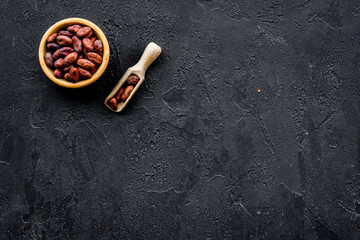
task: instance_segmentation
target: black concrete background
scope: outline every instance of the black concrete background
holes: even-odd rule
[[[360,239],[360,233],[360,82],[360,1],[314,1],[310,0],[288,1],[275,0],[271,1],[120,1],[104,0],[98,1],[0,0],[0,59],[1,75],[0,100],[0,239],[321,239]],[[104,76],[93,85],[79,90],[64,89],[52,83],[43,73],[38,62],[38,45],[43,34],[54,22],[68,17],[83,17],[99,25],[108,38],[111,49],[111,60]],[[103,101],[127,68],[135,64],[149,41],[154,41],[163,48],[162,54],[149,69],[144,83],[123,114],[114,114],[103,105]]]

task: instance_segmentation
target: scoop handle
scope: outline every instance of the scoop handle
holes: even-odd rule
[[[137,64],[132,67],[131,69],[136,70],[138,70],[144,73],[150,65],[160,54],[162,50],[160,46],[159,46],[153,42],[152,42],[148,44],[143,53],[140,59]]]

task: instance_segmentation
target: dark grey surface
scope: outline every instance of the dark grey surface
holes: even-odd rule
[[[174,1],[59,1],[37,0],[18,1],[2,0],[0,4],[0,64],[1,68],[0,147],[0,239],[321,239],[360,239],[360,99],[359,95],[360,33],[360,1]],[[40,68],[37,55],[38,45],[43,34],[53,23],[67,17],[83,17],[99,25],[108,38],[111,49],[111,58],[105,76],[89,87],[78,90],[63,89],[49,81]],[[162,54],[149,69],[144,83],[130,104],[122,114],[114,114],[103,105],[103,101],[127,68],[135,64],[149,41],[154,41],[163,48]]]

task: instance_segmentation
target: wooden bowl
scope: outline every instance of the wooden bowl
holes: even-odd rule
[[[40,64],[44,72],[50,80],[59,85],[63,87],[70,88],[79,88],[87,86],[93,83],[98,79],[99,79],[104,72],[108,64],[110,54],[110,50],[109,45],[107,39],[105,35],[99,27],[93,23],[85,19],[79,18],[68,18],[58,22],[53,25],[46,31],[41,40],[39,47],[39,52],[38,52]],[[60,79],[55,77],[52,69],[49,68],[45,63],[44,57],[47,50],[46,47],[47,42],[47,38],[52,34],[66,27],[74,24],[78,24],[92,28],[93,32],[102,43],[103,45],[103,57],[102,55],[103,60],[101,64],[97,70],[90,79],[83,80],[76,82],[78,83],[73,83],[66,80],[64,78]]]

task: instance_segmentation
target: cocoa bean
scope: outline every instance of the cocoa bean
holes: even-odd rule
[[[69,72],[69,71],[73,66],[74,65],[70,65],[70,66],[63,68],[63,72]]]
[[[82,68],[78,67],[78,69],[80,77],[85,78],[83,79],[88,79],[92,77],[92,74],[88,71]]]
[[[70,37],[66,36],[58,36],[56,39],[57,42],[62,46],[71,46],[72,44],[72,39]]]
[[[51,52],[53,52],[59,49],[60,47],[58,44],[54,43],[49,43],[48,42],[47,47]]]
[[[90,39],[88,38],[84,38],[82,41],[84,49],[89,52],[92,52],[94,50],[94,46]]]
[[[58,35],[58,33],[54,33],[48,37],[47,40],[48,44],[50,42],[53,42],[56,38]]]
[[[69,72],[70,76],[70,77],[69,79],[76,83],[79,79],[79,72],[77,68],[76,67],[72,67],[74,68],[71,68]]]
[[[121,96],[121,99],[124,103],[130,95],[134,88],[134,86],[130,85],[128,86],[127,86]]]
[[[83,27],[79,28],[77,32],[76,31],[76,35],[79,37],[83,37],[86,36],[92,31],[90,27]]]
[[[64,36],[72,37],[74,35],[68,31],[63,31],[65,30],[61,31],[60,30],[59,35]]]
[[[139,77],[135,75],[132,75],[128,77],[127,82],[129,85],[134,85],[134,86],[138,83],[140,79]]]
[[[94,63],[94,64],[99,65],[102,63],[102,57],[99,55],[93,52],[90,52],[86,54],[87,58],[87,59]]]
[[[73,26],[69,26],[67,29],[67,31],[69,31],[73,33],[76,33],[81,27],[81,25],[71,25]]]
[[[55,69],[54,72],[55,77],[58,78],[62,78],[63,76],[63,74],[61,70],[59,69]]]
[[[120,89],[115,96],[116,100],[119,102],[121,100],[121,96],[123,93],[124,89],[122,88],[120,88]]]
[[[73,52],[71,53],[64,58],[64,64],[66,67],[69,66],[77,61],[78,57],[78,54],[75,52]]]
[[[56,59],[60,58],[60,49],[59,49],[55,51],[52,56],[53,60],[58,60]]]
[[[96,36],[94,36],[90,38],[91,42],[93,42],[93,44],[96,39],[97,39]]]
[[[111,98],[108,102],[109,106],[114,110],[117,110],[118,104],[118,103],[115,97]]]
[[[68,80],[70,79],[70,73],[65,73],[64,76],[65,79]]]
[[[86,59],[80,59],[78,60],[77,61],[77,65],[87,70],[91,70],[90,71],[94,69],[95,67],[95,65],[90,61]]]
[[[57,68],[63,68],[64,66],[64,59],[62,58],[57,59],[54,63],[54,67]]]
[[[95,40],[94,43],[95,53],[100,54],[98,55],[102,56],[103,50],[103,46],[101,41],[99,40]]]
[[[50,52],[46,52],[45,57],[45,64],[50,68],[54,67],[53,66],[53,61],[52,54]]]
[[[60,50],[60,55],[61,57],[65,57],[71,53],[74,52],[74,49],[70,47],[64,47],[58,50]]]
[[[73,36],[72,39],[73,43],[73,47],[76,52],[79,53],[82,51],[82,43],[80,39],[76,36]]]

